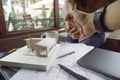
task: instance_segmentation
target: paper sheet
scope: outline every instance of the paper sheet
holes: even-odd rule
[[[56,57],[66,53],[68,52],[75,51],[75,53],[67,56],[63,58],[57,59],[56,60],[56,61],[52,67],[52,68],[45,72],[40,71],[36,70],[34,70],[22,69],[15,74],[10,80],[77,80],[77,79],[73,77],[60,68],[57,64],[60,63],[58,64],[62,64],[68,67],[74,71],[86,77],[91,80],[106,80],[106,77],[105,77],[101,75],[86,69],[77,65],[76,62],[77,60],[93,49],[95,47],[89,46],[87,46],[83,44],[67,44],[63,43],[65,44],[61,44],[60,50],[57,56]]]

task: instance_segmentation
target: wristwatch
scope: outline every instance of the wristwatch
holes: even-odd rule
[[[97,10],[96,9],[94,16],[93,21],[95,28],[98,33],[103,33],[107,31],[111,31],[104,25],[103,18],[104,20],[104,15],[106,11],[106,7],[108,6],[105,6],[101,8]]]

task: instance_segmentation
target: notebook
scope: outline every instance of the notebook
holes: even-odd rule
[[[120,53],[118,52],[111,51],[103,49],[97,48],[95,48],[92,50],[87,54],[81,58],[77,61],[77,64],[84,67],[99,73],[103,74],[103,75],[113,79],[114,80],[120,80]]]

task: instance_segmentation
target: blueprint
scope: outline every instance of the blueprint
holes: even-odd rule
[[[73,44],[61,43],[60,50],[58,54],[57,56],[56,54],[56,57],[60,56],[66,53],[73,51],[75,51],[75,53],[62,58],[57,59],[57,57],[55,60],[52,67],[49,70],[45,71],[34,70],[24,69],[19,70],[10,80],[77,80],[77,79],[70,75],[59,67],[57,64],[61,64],[66,66],[71,69],[77,73],[82,75],[86,77],[91,80],[109,80],[109,79],[102,75],[89,70],[79,66],[76,63],[76,61],[83,56],[93,49],[95,47],[84,45],[86,44]]]

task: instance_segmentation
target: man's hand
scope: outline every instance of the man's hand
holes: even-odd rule
[[[79,34],[79,42],[80,42],[85,39],[90,37],[91,36],[96,32],[93,22],[93,17],[94,13],[89,13],[89,14],[81,11],[75,10],[74,9],[71,13],[72,16],[73,14],[73,21],[74,25],[71,25],[75,27],[73,28],[76,28],[78,30]]]
[[[76,8],[73,8],[77,6],[73,6],[73,2],[70,2],[70,0],[66,1],[68,0],[66,0],[65,4],[63,8],[63,17],[65,21],[66,25],[66,30],[73,39],[78,39],[79,41],[80,42],[85,39],[90,37],[91,36],[96,32],[93,24],[93,13],[90,13],[90,14],[80,11],[76,10]]]
[[[73,39],[78,39],[79,41],[80,42],[85,39],[88,38],[93,35],[96,31],[95,29],[92,20],[93,22],[92,18],[93,20],[93,13],[90,14],[75,10],[72,11],[68,14],[67,15],[65,18],[66,24],[66,30]]]

